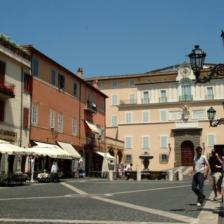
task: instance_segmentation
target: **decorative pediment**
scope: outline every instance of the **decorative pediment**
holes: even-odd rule
[[[179,81],[183,79],[188,79],[192,80],[196,78],[195,77],[193,71],[191,69],[190,65],[186,64],[183,64],[179,66],[178,70],[178,74],[176,78],[176,81]]]

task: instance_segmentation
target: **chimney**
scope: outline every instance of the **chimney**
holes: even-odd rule
[[[81,78],[83,77],[83,69],[80,67],[79,67],[76,73],[77,76]]]
[[[98,85],[98,80],[93,80],[92,82],[92,86],[98,89],[99,88]]]

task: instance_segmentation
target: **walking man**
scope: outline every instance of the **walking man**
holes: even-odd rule
[[[203,192],[204,182],[205,179],[207,178],[209,170],[209,165],[205,155],[202,155],[202,149],[199,145],[196,149],[196,156],[194,157],[193,164],[193,171],[194,173],[192,183],[192,189],[197,196],[198,197],[197,201],[197,205],[198,207],[202,206],[203,202],[204,202],[205,196]]]

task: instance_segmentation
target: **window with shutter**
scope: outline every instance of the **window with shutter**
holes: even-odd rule
[[[24,129],[28,129],[29,119],[29,109],[27,108],[23,108],[23,127]]]
[[[127,149],[131,149],[132,147],[132,137],[125,137],[125,148]]]
[[[73,86],[73,94],[74,96],[78,96],[78,88],[77,83],[74,83]]]
[[[160,113],[160,121],[167,121],[167,111],[165,110],[161,110]]]
[[[207,145],[209,148],[213,148],[215,143],[215,135],[213,134],[208,134],[207,137]]]
[[[49,121],[49,125],[51,129],[55,128],[55,111],[51,110],[50,111],[50,116]]]
[[[34,104],[32,105],[31,116],[31,121],[32,125],[35,125],[33,126],[37,125],[38,121],[38,106]]]
[[[51,71],[51,84],[55,86],[56,86],[56,72],[53,68]]]
[[[164,148],[164,149],[168,148],[168,136],[164,135],[161,135],[160,138],[160,148]]]
[[[32,69],[32,74],[37,77],[38,77],[39,73],[39,62],[37,58],[33,57],[32,60],[32,66],[31,71]]]
[[[32,76],[28,74],[25,73],[24,76],[24,91],[25,91],[31,94],[32,92]]]
[[[142,139],[142,149],[149,149],[150,147],[149,148],[150,143],[149,136],[143,136]]]
[[[149,115],[148,111],[143,111],[142,114],[142,121],[145,123],[149,121]]]
[[[65,85],[65,77],[63,75],[59,74],[58,77],[58,86],[60,89],[64,89]]]
[[[114,106],[118,104],[118,100],[117,95],[112,95],[112,106]]]
[[[111,118],[111,123],[112,127],[116,127],[117,125],[117,116],[114,116],[114,114]]]

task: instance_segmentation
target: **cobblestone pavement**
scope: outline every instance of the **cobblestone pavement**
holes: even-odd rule
[[[101,179],[70,179],[59,183],[37,184],[13,187],[0,187],[0,223],[86,223],[91,224],[95,223],[108,224],[138,224],[142,223],[147,224],[164,223],[175,224],[180,223],[205,224],[222,223],[222,211],[220,206],[220,202],[214,202],[207,200],[203,208],[199,209],[196,206],[196,198],[191,189],[191,181],[169,182],[164,180],[154,181],[140,181],[142,182],[132,181],[118,180],[111,182]],[[211,190],[208,182],[205,186],[205,193],[208,198]]]

